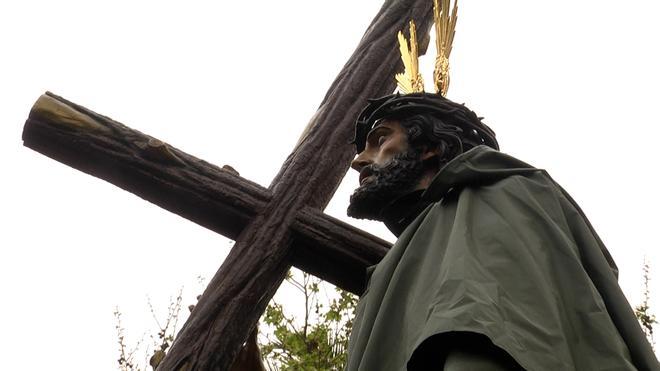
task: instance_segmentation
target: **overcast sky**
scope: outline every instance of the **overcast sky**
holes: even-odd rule
[[[117,304],[124,313],[128,333],[137,338],[153,327],[146,303],[147,294],[162,309],[182,285],[187,306],[202,289],[196,277],[212,277],[231,247],[231,241],[153,205],[110,184],[70,168],[22,146],[21,129],[33,103],[46,89],[217,165],[230,164],[245,177],[267,187],[381,4],[380,0],[210,2],[134,1],[64,1],[4,1],[0,6],[0,145],[3,161],[1,202],[0,267],[3,369],[114,370],[117,356],[112,311]],[[652,293],[660,296],[660,261],[657,214],[660,209],[657,141],[660,136],[658,106],[660,80],[658,44],[660,3],[647,0],[514,1],[464,0],[461,4],[452,60],[452,86],[447,97],[472,107],[497,132],[502,151],[545,169],[579,202],[621,268],[620,283],[633,305],[640,301],[642,258],[646,254],[652,263]],[[345,217],[348,196],[357,183],[355,174],[348,175],[326,212],[391,240],[385,229],[374,223],[358,223]]]

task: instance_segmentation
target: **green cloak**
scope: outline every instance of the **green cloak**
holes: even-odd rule
[[[440,171],[421,198],[430,204],[407,227],[380,263],[368,269],[368,285],[360,300],[349,345],[346,371],[371,371],[404,370],[413,353],[422,342],[433,335],[466,332],[484,335],[527,370],[659,370],[660,366],[617,282],[616,267],[605,247],[578,206],[547,173],[485,146],[479,146],[455,158]]]

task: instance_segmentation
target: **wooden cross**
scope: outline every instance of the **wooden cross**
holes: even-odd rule
[[[422,51],[426,49],[432,20],[432,2],[428,0],[387,0],[367,30],[356,50],[333,83],[299,142],[267,189],[240,177],[232,168],[220,168],[185,153],[169,145],[50,93],[38,98],[24,127],[23,139],[26,146],[75,168],[110,182],[160,206],[236,241],[231,251],[209,284],[158,370],[226,370],[292,265],[359,295],[363,289],[365,267],[377,263],[389,249],[389,243],[322,213],[344,176],[355,153],[350,141],[353,135],[355,118],[368,99],[390,93],[394,88],[394,73],[401,69],[395,34],[414,18],[420,30]]]

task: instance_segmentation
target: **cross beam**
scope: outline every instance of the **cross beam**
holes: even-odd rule
[[[426,0],[387,0],[374,19],[354,53],[331,86],[303,138],[290,155],[268,189],[240,177],[234,172],[209,164],[160,141],[49,93],[41,97],[34,106],[26,123],[23,136],[25,145],[68,165],[111,182],[156,204],[235,240],[235,245],[209,284],[158,370],[226,370],[278,287],[292,264],[355,293],[361,292],[365,266],[376,263],[387,252],[387,243],[322,213],[348,168],[355,151],[349,142],[352,137],[354,119],[369,98],[387,94],[394,89],[393,74],[400,66],[394,34],[406,26],[409,19],[415,19],[421,32],[421,50],[425,50],[432,21],[431,1]]]
[[[233,169],[219,167],[190,155],[170,145],[48,92],[39,98],[33,107],[25,126],[23,135],[25,145],[58,161],[105,180],[133,193],[159,206],[229,238],[236,239],[253,218],[265,209],[272,196],[269,190],[239,176]],[[309,207],[300,210],[291,223],[292,232],[295,236],[293,246],[294,265],[355,294],[360,294],[362,289],[361,280],[366,266],[376,264],[389,249],[389,243]]]

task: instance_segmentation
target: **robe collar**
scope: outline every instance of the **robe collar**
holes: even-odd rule
[[[523,175],[543,171],[515,158],[484,145],[480,145],[471,149],[456,157],[443,166],[435,176],[426,190],[422,194],[422,199],[428,202],[436,202],[442,200],[446,195],[454,190],[459,190],[469,186],[481,186],[491,184],[508,177],[515,175]]]
[[[468,186],[475,186],[491,184],[501,179],[514,175],[528,174],[532,172],[543,171],[507,155],[502,153],[487,146],[481,145],[471,149],[449,161],[435,176],[427,189],[413,191],[394,200],[384,208],[381,214],[381,219],[389,230],[398,237],[413,220],[431,203],[440,201],[451,193],[459,191]]]
[[[392,233],[398,237],[405,229],[430,202],[426,202],[422,200],[422,195],[425,190],[416,190],[406,194],[394,200],[385,207],[381,213],[381,219],[386,226]]]

